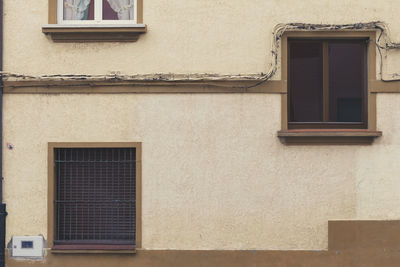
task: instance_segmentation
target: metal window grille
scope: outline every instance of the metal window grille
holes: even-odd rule
[[[56,186],[55,199],[55,244],[135,244],[135,226],[136,174],[136,148],[55,148],[55,182]]]

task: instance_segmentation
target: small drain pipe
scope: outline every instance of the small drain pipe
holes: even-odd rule
[[[5,267],[5,247],[6,225],[6,218],[7,214],[6,209],[6,205],[3,201],[3,158],[2,154],[3,150],[3,137],[2,139],[3,133],[3,78],[0,74],[0,179],[0,238],[0,267]],[[0,72],[4,71],[3,70],[3,0],[0,0]]]

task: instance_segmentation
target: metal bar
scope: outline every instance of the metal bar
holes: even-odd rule
[[[70,187],[68,191],[69,198],[70,200],[72,196],[73,180],[72,173],[73,175],[73,166],[70,164],[68,164],[69,168],[69,177],[68,175],[69,183]],[[67,239],[71,239],[72,235],[72,207],[69,206],[68,208],[69,212],[69,229],[68,234],[69,238]],[[72,161],[73,153],[72,149],[69,149],[70,155]]]
[[[6,217],[8,213],[7,213],[6,209],[6,205],[5,203],[1,203],[0,206],[0,242],[1,242],[0,246],[1,250],[0,257],[0,266],[3,267],[5,266],[5,243],[6,225]]]
[[[116,190],[112,193],[114,193],[113,199],[114,199],[121,196],[120,195],[121,191],[119,186],[121,177],[121,171],[120,164],[118,164],[117,171],[117,175],[114,179],[116,183]],[[118,226],[118,221],[116,221],[120,218],[119,215],[119,207],[118,205],[116,209],[117,217],[116,215],[113,219],[113,227],[114,225]],[[118,230],[116,226],[114,230],[113,228],[112,234],[116,237],[117,233]],[[119,148],[118,152],[118,156],[117,158],[119,162],[121,159],[121,151]],[[117,190],[118,194],[114,194]],[[114,231],[115,229],[115,233]]]
[[[323,57],[322,55],[323,61],[323,121],[328,123],[329,119],[329,45],[328,41],[323,41]]]
[[[92,201],[97,201],[97,188],[96,184],[97,179],[96,174],[96,168],[97,164],[94,164],[94,174],[92,178],[93,178],[94,182],[94,200]],[[93,214],[95,218],[99,218],[98,217],[96,206],[93,206],[92,204]],[[93,224],[93,235],[96,239],[96,224]],[[96,148],[94,151],[94,158],[95,162],[97,159],[98,151]],[[101,179],[101,177],[98,178]]]
[[[75,239],[77,238],[78,234],[78,205],[76,201],[75,206],[75,214],[74,212],[75,220],[75,236],[74,234]],[[78,168],[75,168],[75,174],[74,179],[75,177],[75,183],[77,184],[79,180],[78,173]],[[76,158],[78,158],[78,155],[79,151],[77,148],[75,155]]]
[[[135,242],[135,246],[136,244],[136,197],[136,179],[133,178],[134,177],[136,178],[136,148],[134,149],[130,149],[131,156],[130,157],[131,160],[134,160],[134,166],[131,162],[130,165],[130,179],[129,177],[130,183],[130,188],[133,193],[133,199],[135,202],[135,204],[130,207],[130,214],[129,212],[130,217],[134,223],[132,226],[133,235],[132,237]]]
[[[91,169],[89,165],[88,167],[88,178],[87,176],[88,183],[88,187],[92,186],[91,185],[92,173],[93,173],[92,168]],[[89,204],[88,206],[88,216],[89,218],[91,214],[91,210]],[[90,226],[88,222],[88,228],[87,232],[88,232],[87,236],[90,236],[90,229],[91,231]],[[90,160],[91,151],[93,150],[89,150],[88,153],[88,159]],[[90,199],[90,194],[87,194],[87,200],[89,203]]]
[[[80,181],[82,181],[82,188],[85,188],[86,186],[86,179],[84,179],[85,175],[85,172],[83,168],[82,167],[81,173],[81,177],[79,177]],[[83,206],[80,206],[81,214],[79,215],[83,218],[84,217]],[[84,190],[82,190],[81,193],[80,200],[83,201],[84,199]],[[84,230],[82,230],[80,234],[80,239],[83,240],[84,238]],[[85,159],[85,151],[86,150],[82,149],[82,159]]]
[[[115,239],[113,240],[111,239],[107,240],[103,240],[89,239],[87,240],[67,240],[69,241],[61,240],[54,240],[54,244],[96,244],[134,244],[134,242],[133,241],[125,240],[119,240]]]
[[[127,161],[122,160],[122,161],[113,160],[109,160],[93,161],[75,160],[68,160],[70,161],[62,160],[55,160],[56,163],[130,163],[135,161],[125,160]]]
[[[135,188],[132,188],[132,165],[133,164],[129,163],[129,189],[128,194],[130,191],[132,195],[133,192],[134,201],[135,199],[135,205],[136,203],[136,197]],[[133,205],[129,207],[129,210],[128,215],[131,220],[132,217],[132,207],[136,206],[134,205]],[[129,159],[132,160],[132,150],[134,149],[129,149]],[[135,226],[136,225],[132,224],[130,230],[133,230],[135,233]],[[135,238],[132,239],[135,240]]]
[[[56,186],[57,188],[56,194],[57,194],[55,199],[58,200],[60,196],[61,186],[61,171],[60,164],[56,164],[56,168],[58,169],[58,175],[57,180],[58,182]],[[60,219],[60,210],[59,205],[56,206],[57,212],[57,227],[56,238],[59,239]],[[57,157],[60,158],[61,149],[57,149]]]
[[[66,185],[67,167],[65,163],[64,168],[63,186],[63,199],[66,200]],[[66,233],[65,229],[66,225],[65,221],[66,219],[66,209],[64,204],[63,209],[63,228],[62,235],[65,240],[65,233]],[[68,150],[64,149],[64,157],[66,160],[67,156],[67,151]]]

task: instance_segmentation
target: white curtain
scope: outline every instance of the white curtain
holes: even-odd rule
[[[109,3],[111,7],[118,15],[118,19],[121,20],[133,20],[134,18],[134,0],[107,0]]]
[[[91,1],[92,0],[64,0],[64,20],[86,20],[88,16],[88,8]]]

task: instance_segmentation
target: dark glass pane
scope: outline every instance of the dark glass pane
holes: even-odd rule
[[[290,84],[289,88],[290,98],[290,116],[289,120],[292,122],[318,122],[322,121],[322,42],[290,42],[290,55],[289,74]]]
[[[361,42],[357,43],[338,43],[329,43],[329,120],[332,122],[362,122],[363,106],[363,78],[364,46]]]

